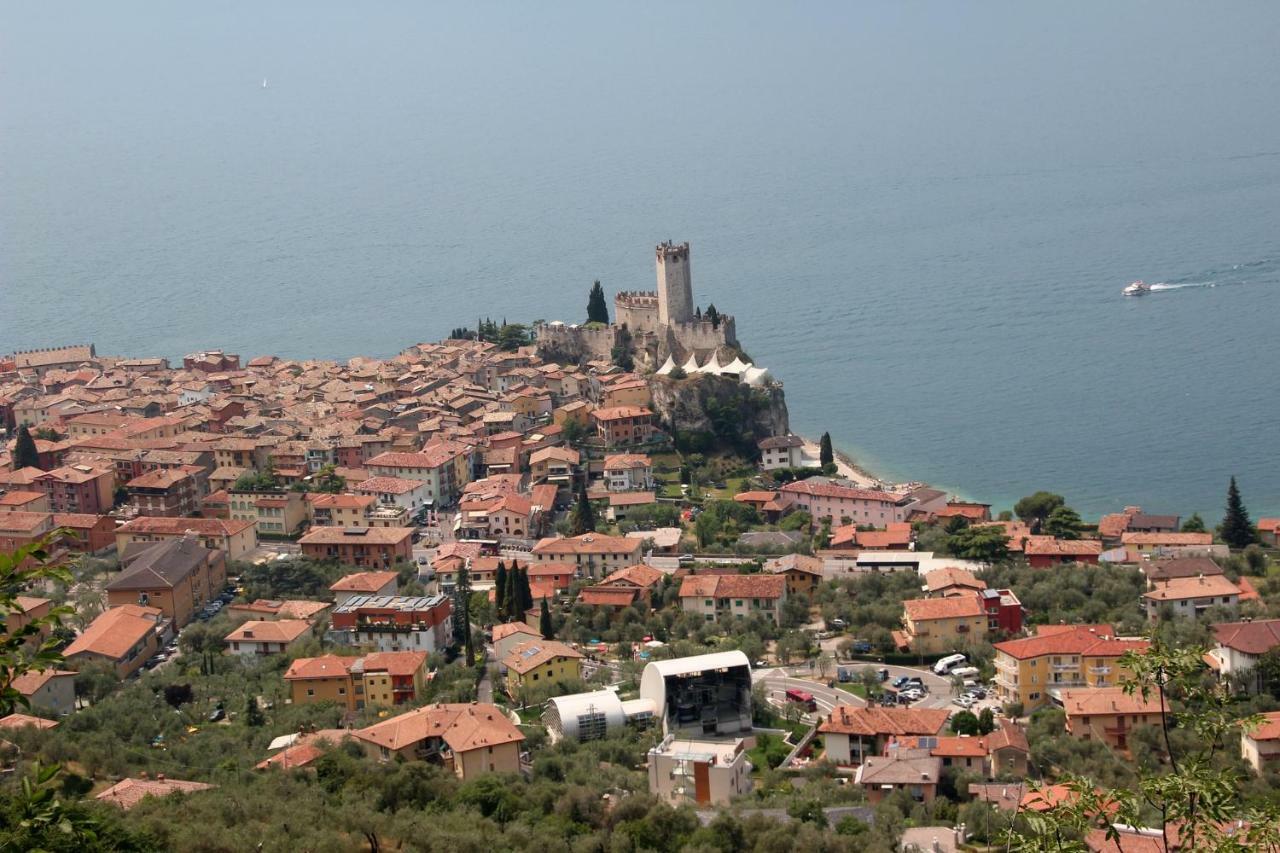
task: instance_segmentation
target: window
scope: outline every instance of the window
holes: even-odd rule
[[[306,696],[312,697],[316,694],[313,688],[308,688],[306,692]]]

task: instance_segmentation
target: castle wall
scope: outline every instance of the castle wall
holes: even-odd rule
[[[721,316],[718,328],[709,321],[692,321],[671,325],[670,330],[675,340],[686,350],[708,350],[726,346],[737,346],[735,322],[732,316]]]
[[[547,324],[543,323],[535,327],[535,336],[539,354],[552,359],[572,362],[584,359],[610,359],[617,337],[617,328],[613,326],[595,329],[588,329],[578,326]]]
[[[634,334],[658,332],[658,301],[656,293],[621,292],[615,297],[614,312],[615,324],[624,325]]]

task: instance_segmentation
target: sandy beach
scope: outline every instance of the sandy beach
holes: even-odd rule
[[[835,462],[837,469],[837,476],[855,482],[860,488],[873,489],[884,489],[890,485],[854,463],[848,456],[837,449],[833,449]],[[820,443],[803,436],[804,444],[803,449],[804,455],[817,460],[820,456]]]

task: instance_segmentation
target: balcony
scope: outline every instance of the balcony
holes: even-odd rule
[[[1090,666],[1088,669],[1089,674],[1094,675],[1109,675],[1112,670],[1110,666]]]
[[[1059,672],[1078,671],[1081,666],[1077,663],[1055,663],[1051,665],[1051,670],[1054,672]]]

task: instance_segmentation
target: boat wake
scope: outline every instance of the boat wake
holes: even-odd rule
[[[1153,283],[1148,287],[1151,293],[1189,289],[1212,288],[1250,284],[1272,284],[1280,282],[1280,262],[1275,259],[1265,259],[1206,271],[1194,276]]]

